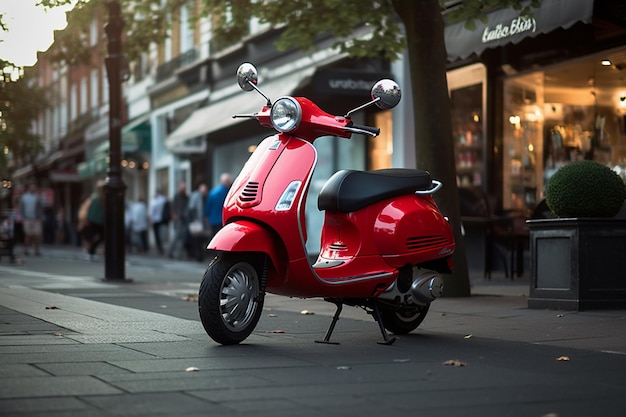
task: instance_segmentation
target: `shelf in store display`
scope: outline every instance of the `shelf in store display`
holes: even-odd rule
[[[476,171],[480,171],[484,168],[482,162],[476,162],[471,165],[463,165],[457,164],[456,169],[458,174],[459,173],[471,173]]]
[[[456,145],[457,150],[461,151],[466,150],[473,150],[482,151],[482,145],[479,141],[478,143],[466,144],[460,144],[460,143]]]

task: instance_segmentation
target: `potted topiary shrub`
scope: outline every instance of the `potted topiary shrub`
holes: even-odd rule
[[[626,197],[626,187],[620,176],[608,167],[593,161],[578,161],[560,168],[550,179],[545,192],[546,203],[555,217],[550,219],[529,220],[530,240],[530,289],[528,303],[529,308],[545,308],[573,310],[626,307],[626,219],[615,218],[622,208]]]

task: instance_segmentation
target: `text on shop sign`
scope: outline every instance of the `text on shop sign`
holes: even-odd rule
[[[526,32],[536,32],[536,20],[532,17],[520,16],[512,20],[509,24],[498,23],[495,27],[485,27],[482,37],[482,42],[487,43],[491,41],[494,41],[513,36],[514,35]]]

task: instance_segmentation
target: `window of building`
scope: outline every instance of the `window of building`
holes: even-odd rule
[[[483,132],[485,131],[485,121],[483,116],[485,112],[486,82],[486,68],[481,64],[476,64],[448,72],[447,76],[451,105],[451,121],[455,152],[457,179],[458,186],[469,188],[484,188],[486,184],[486,145]]]
[[[78,89],[76,84],[73,84],[70,89],[70,120],[74,120],[77,118],[78,114]]]
[[[88,79],[86,76],[81,78],[80,85],[80,113],[81,115],[87,113],[88,109]]]
[[[609,166],[626,178],[626,145],[626,91],[623,71],[626,67],[626,48],[607,51],[532,72],[511,77],[505,80],[503,95],[503,135],[504,143],[503,168],[503,208],[532,209],[543,196],[546,184],[555,171],[570,162],[587,159],[596,161]]]
[[[98,79],[99,75],[97,69],[91,69],[90,86],[90,97],[91,101],[90,106],[93,109],[97,109],[99,105],[98,83]]]
[[[186,52],[194,47],[193,31],[190,26],[189,21],[189,11],[187,6],[183,5],[180,10],[180,54]]]
[[[99,41],[99,23],[97,19],[93,19],[91,22],[90,29],[90,44],[92,47],[97,45]]]

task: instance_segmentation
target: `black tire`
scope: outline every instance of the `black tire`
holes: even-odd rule
[[[220,254],[211,261],[205,273],[199,290],[198,305],[200,318],[206,332],[216,342],[225,345],[238,344],[247,338],[255,328],[261,315],[264,301],[264,296],[257,271],[252,264],[247,261],[245,255]]]
[[[418,306],[414,308],[408,308],[394,309],[387,307],[381,308],[381,315],[385,328],[389,331],[395,334],[407,334],[414,330],[422,323],[428,312],[430,304],[425,306]]]

